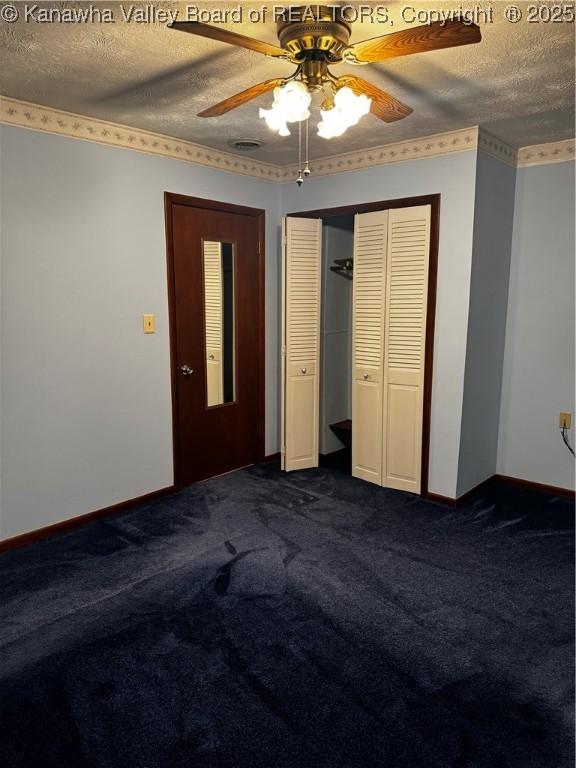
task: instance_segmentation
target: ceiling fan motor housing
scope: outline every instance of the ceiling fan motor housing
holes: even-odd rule
[[[303,6],[287,8],[277,25],[277,32],[280,44],[297,63],[315,62],[334,63],[342,60],[344,50],[348,47],[352,28],[345,20],[341,11],[333,6]],[[309,85],[320,84],[322,80],[320,70],[315,75],[315,69],[322,69],[318,66],[309,68],[309,73],[303,72],[304,77],[308,73]]]

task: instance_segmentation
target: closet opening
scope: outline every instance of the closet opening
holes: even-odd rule
[[[434,331],[439,231],[440,194],[290,213],[283,222],[282,468],[289,471],[322,465],[335,467],[367,482],[428,496],[428,483]]]
[[[319,460],[321,464],[351,473],[352,449],[352,306],[354,239],[354,215],[349,215],[322,217],[320,344],[320,373],[319,388],[320,392],[319,423]]]

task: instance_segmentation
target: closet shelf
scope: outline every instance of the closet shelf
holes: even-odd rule
[[[330,428],[336,436],[344,445],[346,449],[351,450],[352,438],[352,419],[347,419],[330,425]]]

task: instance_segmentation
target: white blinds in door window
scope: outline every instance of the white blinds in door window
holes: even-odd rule
[[[379,211],[355,215],[355,228],[353,296],[353,353],[352,410],[352,475],[377,484],[382,484],[382,393],[387,237],[388,211]]]
[[[204,268],[205,316],[207,403],[209,407],[223,402],[222,381],[221,369],[222,363],[223,329],[223,292],[221,243],[214,241],[203,241]]]
[[[384,371],[383,450],[383,485],[416,493],[420,493],[424,373],[430,233],[430,206],[419,206],[389,210],[388,236]]]
[[[319,393],[320,319],[321,240],[321,221],[317,219],[300,219],[289,217],[283,221],[283,275],[283,380],[282,467],[288,471],[318,466]]]

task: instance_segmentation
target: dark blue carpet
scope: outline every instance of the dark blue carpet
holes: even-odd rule
[[[491,489],[462,509],[454,510],[357,481],[332,467],[286,475],[265,464],[206,482],[129,513],[0,557],[0,764],[4,768],[561,768],[573,765],[572,724],[573,682],[573,506],[568,501],[500,486]]]

